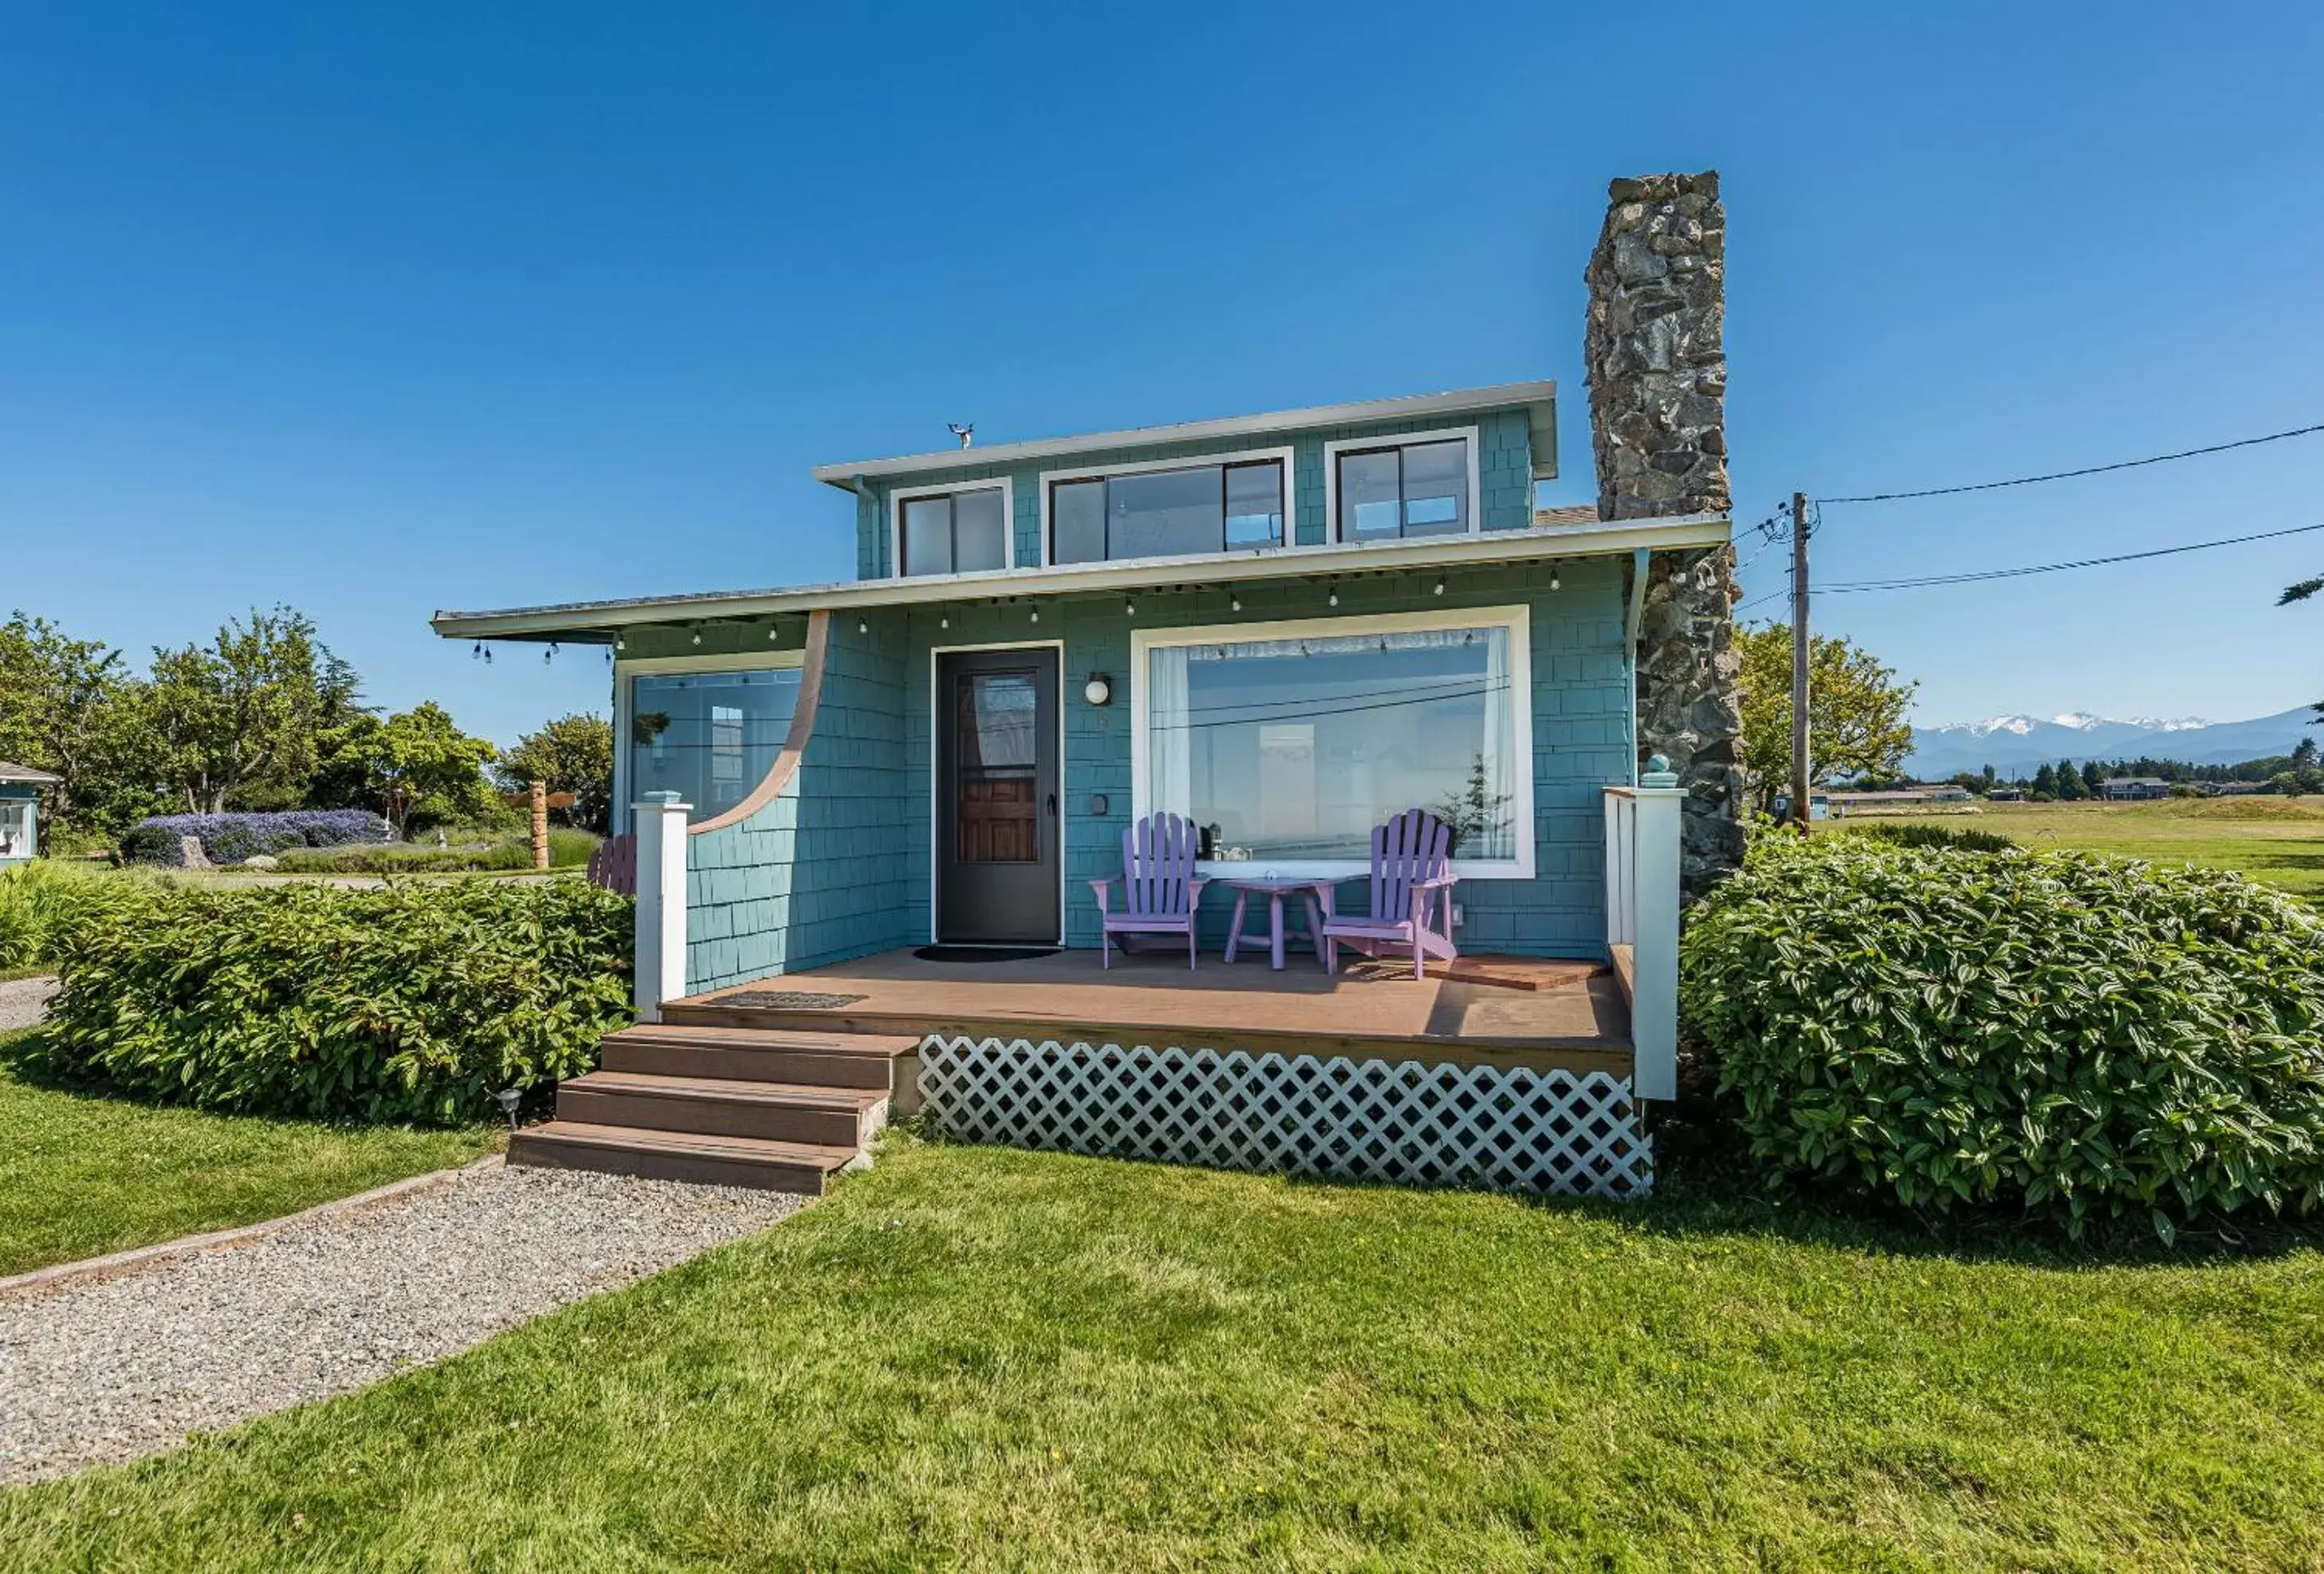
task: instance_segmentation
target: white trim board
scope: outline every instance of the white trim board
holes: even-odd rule
[[[1003,555],[1007,568],[1000,572],[1016,568],[1014,484],[1011,476],[1002,476],[944,483],[893,488],[888,494],[890,563],[890,578],[946,578],[957,575],[907,575],[903,574],[902,504],[908,499],[950,495],[998,488],[1002,492]]]
[[[1337,502],[1338,458],[1342,452],[1367,452],[1460,438],[1466,440],[1468,492],[1466,511],[1467,529],[1458,536],[1397,538],[1402,542],[1423,540],[1456,540],[1482,534],[1480,428],[1474,425],[1390,434],[1376,437],[1333,440],[1323,446],[1325,528],[1325,541],[1334,545],[1342,544]]]
[[[1453,860],[1452,873],[1463,879],[1531,879],[1536,873],[1534,723],[1530,674],[1530,607],[1522,605],[1448,608],[1404,612],[1131,631],[1130,665],[1131,800],[1133,820],[1153,812],[1147,790],[1149,651],[1156,648],[1500,626],[1508,629],[1512,732],[1508,750],[1518,764],[1511,815],[1517,827],[1516,859],[1502,861]],[[1348,860],[1204,861],[1198,867],[1215,878],[1252,874],[1255,866],[1289,878],[1348,879],[1370,873],[1369,859]]]
[[[1092,480],[1123,475],[1224,467],[1236,465],[1276,461],[1283,466],[1283,512],[1284,545],[1288,548],[1296,538],[1296,490],[1294,447],[1244,450],[1228,454],[1043,471],[1039,473],[1039,567],[1046,571],[1053,566],[1051,524],[1052,488],[1056,483]],[[1104,560],[1104,566],[1176,559],[1124,558]],[[1218,553],[1202,555],[1213,559],[1229,556],[1226,548]],[[1098,566],[1077,563],[1064,567]]]
[[[1058,639],[1008,640],[930,646],[928,653],[928,773],[929,804],[927,846],[929,869],[927,891],[927,944],[943,943],[938,934],[939,817],[942,799],[938,777],[941,755],[936,731],[941,723],[937,679],[940,655],[1026,649],[1054,649],[1057,662],[1057,787],[1059,808],[1056,823],[1058,873],[1057,937],[1052,943],[1063,947],[1068,929],[1066,837],[1072,803],[1067,788],[1067,708],[1065,640]]]

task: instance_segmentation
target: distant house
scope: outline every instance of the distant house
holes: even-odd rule
[[[2023,790],[2013,787],[1995,787],[1987,794],[1988,802],[2024,802],[2027,795]]]
[[[1828,796],[1833,815],[1844,816],[1852,810],[1882,809],[1902,809],[1930,805],[1969,801],[1972,795],[1965,788],[1953,783],[1934,787],[1871,791],[1834,791]]]
[[[0,867],[28,861],[36,855],[38,848],[38,794],[41,787],[58,784],[61,778],[47,772],[0,760]]]
[[[2145,777],[2107,778],[2100,785],[2100,796],[2110,801],[2139,801],[2168,797],[2170,783],[2163,778]]]

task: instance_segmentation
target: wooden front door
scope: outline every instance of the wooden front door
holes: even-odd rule
[[[1060,937],[1058,703],[1059,652],[1047,647],[938,655],[936,679],[936,939],[959,943],[1056,943]]]

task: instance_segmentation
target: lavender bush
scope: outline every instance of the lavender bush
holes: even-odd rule
[[[182,837],[193,836],[212,863],[238,863],[256,854],[279,852],[291,849],[329,847],[391,839],[389,823],[370,810],[336,809],[252,813],[193,814],[150,817],[132,828],[122,839],[122,852],[129,861],[180,868],[184,862]]]

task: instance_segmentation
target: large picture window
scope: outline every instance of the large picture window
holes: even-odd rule
[[[674,790],[691,806],[690,822],[708,820],[739,805],[768,776],[788,735],[802,678],[798,667],[744,670],[641,673],[630,677],[624,800],[632,801],[649,792]]]
[[[1335,444],[1329,446],[1338,537],[1342,543],[1467,534],[1472,527],[1474,482],[1471,436],[1463,435],[1376,445]]]
[[[1345,875],[1368,870],[1372,827],[1407,808],[1425,808],[1453,826],[1455,870],[1469,878],[1531,876],[1531,752],[1526,612],[1523,609],[1150,632],[1135,634],[1135,796],[1139,815],[1166,809],[1189,815],[1202,830],[1206,859],[1296,874]]]
[[[904,496],[898,500],[899,575],[907,576],[995,570],[1009,567],[1009,536],[1006,488],[996,484],[936,493]]]
[[[1117,474],[1050,479],[1048,498],[1052,562],[1060,564],[1254,549],[1284,545],[1287,461],[1277,456],[1207,465],[1148,467]]]

